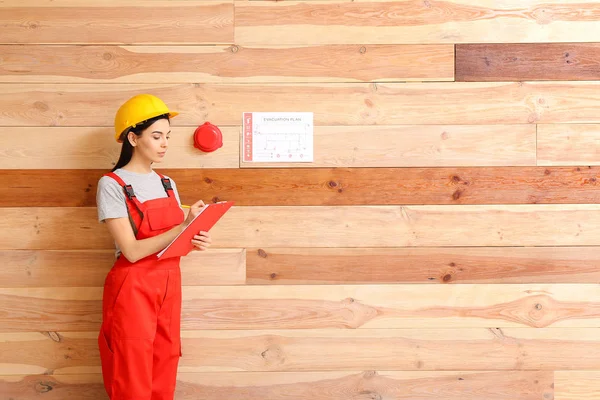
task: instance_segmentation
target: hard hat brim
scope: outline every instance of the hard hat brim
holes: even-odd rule
[[[127,127],[124,131],[120,133],[115,135],[115,138],[118,143],[123,143],[123,141],[121,138],[125,132],[129,132],[129,130],[137,125],[157,116],[165,114],[168,114],[169,118],[170,119],[175,117],[180,114],[179,113],[179,112],[174,111],[170,111],[167,113],[154,113],[150,115],[145,117],[134,125]]]

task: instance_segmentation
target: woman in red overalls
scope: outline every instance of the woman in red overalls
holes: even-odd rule
[[[112,172],[106,175],[117,182],[124,195],[119,195],[126,203],[127,217],[105,219],[106,225],[121,252],[105,280],[102,309],[103,320],[98,339],[105,387],[111,400],[173,400],[178,365],[181,354],[180,328],[181,306],[181,277],[178,257],[158,260],[155,255],[169,244],[198,213],[204,204],[201,200],[192,205],[186,221],[174,189],[174,184],[161,174],[157,177],[165,188],[160,197],[140,201],[136,195],[146,189],[141,182],[136,188],[113,171],[121,171],[150,179],[156,175],[152,170],[152,163],[160,162],[167,150],[170,131],[170,118],[177,116],[157,97],[145,94],[133,97],[121,106],[115,117],[115,139],[122,144],[121,157]],[[204,250],[211,244],[208,232],[200,232],[192,241],[196,250]]]

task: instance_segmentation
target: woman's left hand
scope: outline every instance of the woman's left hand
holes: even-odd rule
[[[196,234],[192,240],[192,243],[194,247],[194,250],[200,251],[204,251],[205,250],[210,246],[212,242],[211,237],[209,233],[204,231],[201,231],[197,236]]]

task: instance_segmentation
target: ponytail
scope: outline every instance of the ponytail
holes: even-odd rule
[[[169,120],[169,114],[164,114],[141,122],[131,128],[126,130],[122,133],[120,138],[123,141],[120,155],[118,160],[116,164],[111,171],[112,172],[127,165],[130,162],[133,155],[134,148],[130,142],[127,137],[129,132],[133,132],[136,136],[140,137],[145,130],[158,120],[163,119]]]

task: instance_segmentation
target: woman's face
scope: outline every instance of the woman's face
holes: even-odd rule
[[[160,163],[165,155],[168,147],[168,140],[171,132],[170,123],[167,119],[160,119],[155,122],[145,130],[138,136],[132,133],[129,134],[129,138],[133,145],[138,156],[141,156],[149,161],[153,162]]]

